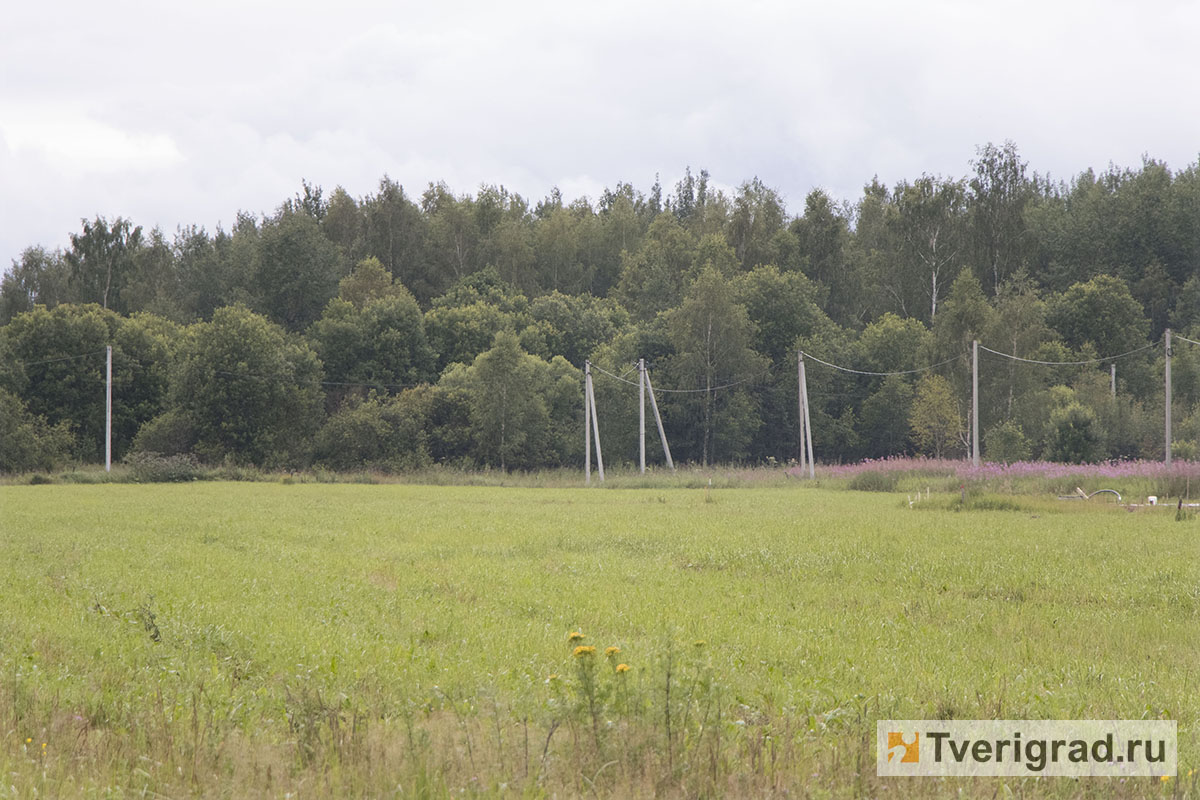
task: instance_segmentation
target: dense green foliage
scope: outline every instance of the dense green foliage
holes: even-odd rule
[[[18,414],[72,434],[35,459],[29,446],[0,441],[5,469],[28,469],[67,457],[94,462],[103,455],[103,348],[114,346],[114,452],[192,453],[202,459],[296,466],[318,463],[391,469],[428,462],[523,469],[577,462],[582,450],[583,361],[620,376],[645,357],[657,390],[667,436],[677,460],[701,463],[786,461],[798,455],[796,350],[874,375],[844,373],[809,360],[808,377],[817,456],[831,463],[917,452],[961,456],[970,422],[970,343],[1036,361],[1090,363],[1038,366],[982,352],[979,425],[998,457],[1093,459],[1162,456],[1163,331],[1200,339],[1200,162],[1174,172],[1158,161],[1055,182],[1030,171],[1013,144],[980,147],[965,178],[923,175],[890,188],[872,180],[856,201],[841,203],[814,189],[794,216],[779,193],[757,178],[726,192],[689,170],[670,192],[657,183],[645,194],[624,182],[594,198],[564,199],[557,190],[535,205],[499,186],[460,196],[438,183],[416,198],[390,178],[361,199],[307,184],[268,217],[239,214],[231,231],[181,228],[172,239],[123,219],[85,221],[65,252],[30,246],[0,283],[0,386],[17,398]],[[596,373],[604,455],[614,463],[636,459],[636,388]],[[1200,426],[1200,348],[1177,339],[1173,402],[1180,453],[1196,452]],[[362,439],[400,424],[387,408],[400,393],[421,386],[425,401],[400,415],[422,433],[366,447]],[[920,389],[928,371],[940,376],[936,398]],[[1117,395],[1110,393],[1108,357],[1117,357]]]
[[[1129,513],[1115,504],[1042,501],[936,492],[910,509],[897,496],[796,488],[656,491],[275,484],[0,487],[0,577],[9,611],[0,618],[0,766],[4,797],[459,797],[1045,796],[1075,798],[1111,788],[1113,797],[1190,796],[1200,762],[1195,525],[1175,522],[1173,507]],[[875,777],[874,730],[879,718],[1173,719],[1179,721],[1179,777],[1163,787],[1158,779],[976,779],[896,783]],[[597,652],[573,658],[572,631]]]

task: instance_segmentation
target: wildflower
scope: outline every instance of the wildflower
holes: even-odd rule
[[[1162,775],[1160,779],[1164,783],[1169,781],[1170,780],[1170,776],[1166,775]]]
[[[694,641],[694,646],[698,648],[703,648],[706,644],[706,640],[699,639]]]
[[[594,646],[586,645],[579,645],[574,650],[574,657],[580,657],[589,656],[595,653],[596,648]]]
[[[32,742],[32,738],[27,738],[26,741],[27,745],[28,744]]]
[[[580,631],[575,631],[570,633],[568,637],[569,641],[574,642],[580,641],[585,638],[584,634]]]
[[[616,646],[608,646],[605,651],[605,656],[610,658],[620,653],[621,649]]]
[[[559,675],[556,673],[549,675],[545,681],[549,684],[559,679]]]
[[[616,666],[615,671],[618,673],[622,673],[627,672],[630,668],[628,664],[622,663]]]

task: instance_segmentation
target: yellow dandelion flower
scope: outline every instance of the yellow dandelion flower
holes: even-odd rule
[[[588,656],[594,654],[596,649],[594,646],[586,645],[579,645],[574,650],[574,656],[579,657]]]
[[[47,747],[47,743],[43,742],[41,745],[41,746],[43,750]]]
[[[615,671],[618,673],[623,673],[629,671],[630,667],[628,664],[622,663],[616,666]]]
[[[26,741],[27,745],[28,744],[32,742],[32,738],[27,738]]]
[[[575,631],[570,633],[568,637],[569,641],[573,642],[580,641],[585,638],[584,634],[580,631]]]
[[[1170,780],[1170,776],[1166,775],[1164,775],[1159,779],[1163,782],[1167,782]]]
[[[547,679],[548,684],[550,682],[556,681],[559,677],[560,676],[556,673],[554,674],[550,674]]]
[[[611,646],[606,648],[605,653],[606,657],[612,657],[620,653],[621,649],[616,646]]]

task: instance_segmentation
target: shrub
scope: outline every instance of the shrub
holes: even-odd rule
[[[848,488],[852,490],[862,491],[885,492],[895,491],[899,481],[899,473],[895,472],[871,471],[864,471],[855,476],[850,482]]]
[[[195,445],[196,439],[194,428],[188,418],[178,410],[170,410],[156,417],[144,424],[135,437],[132,451],[151,453],[166,456],[171,456],[190,453]]]
[[[1010,420],[994,426],[984,435],[984,453],[988,460],[1005,464],[1029,460],[1031,456],[1031,447],[1021,428],[1015,421]]]
[[[1103,452],[1103,444],[1095,413],[1091,409],[1073,401],[1055,410],[1050,416],[1050,432],[1049,451],[1052,460],[1070,463],[1089,463],[1097,461]]]
[[[30,413],[20,398],[10,392],[0,389],[0,472],[50,471],[66,460],[76,440],[65,421],[53,426],[49,425],[43,417]]]
[[[431,461],[426,430],[429,425],[432,390],[429,386],[404,391],[395,398],[372,397],[362,402],[352,402],[331,416],[318,433],[315,442],[315,452],[318,463],[332,469],[346,471],[364,467],[388,471],[418,469],[429,465]]]
[[[140,483],[181,482],[191,481],[201,478],[202,474],[195,457],[189,454],[176,454],[168,455],[143,451],[134,453],[126,458],[125,462],[130,468],[130,472],[133,480]]]

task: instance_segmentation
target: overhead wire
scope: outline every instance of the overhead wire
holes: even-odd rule
[[[1155,347],[1159,343],[1151,343],[1117,355],[1077,361],[1047,361],[1025,358],[997,351],[980,344],[979,349],[1002,357],[1021,362],[1049,366],[1078,366],[1101,363],[1107,363],[1136,354]]]
[[[772,371],[771,367],[755,375],[735,381],[711,387],[698,389],[675,389],[655,387],[654,392],[659,393],[704,393],[721,390],[757,380]],[[591,364],[592,368],[609,377],[631,386],[638,386],[639,384],[608,371],[596,364]]]
[[[24,366],[31,366],[57,362],[83,359],[106,352],[106,350],[99,350],[97,351],[92,351],[78,355],[58,357],[33,361],[15,361],[14,363]]]
[[[884,377],[889,376],[915,374],[926,372],[962,360],[966,356],[960,355],[935,364],[920,368],[909,370],[886,372],[878,372],[853,369],[834,364],[802,351],[801,356],[806,359],[810,359],[833,369],[852,374]]]

